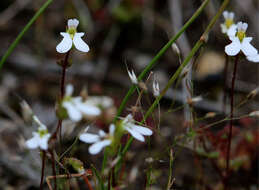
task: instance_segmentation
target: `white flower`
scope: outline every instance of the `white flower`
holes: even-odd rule
[[[114,104],[114,103],[113,99],[107,96],[89,96],[85,102],[83,102],[87,105],[90,105],[98,107],[105,109],[106,109],[113,106]]]
[[[237,27],[234,23],[233,18],[234,20],[234,13],[232,12],[224,11],[223,14],[225,21],[224,23],[220,25],[221,27],[221,29],[222,33],[227,34],[229,36],[235,36]]]
[[[153,94],[156,98],[157,97],[160,95],[160,91],[159,84],[155,79],[153,82]]]
[[[109,134],[106,133],[102,130],[100,130],[98,134],[87,133],[87,131],[80,135],[79,138],[82,141],[86,143],[92,144],[89,148],[89,153],[92,154],[98,154],[104,147],[109,146],[112,142],[114,135],[115,128],[114,124],[111,124],[109,128]]]
[[[124,128],[126,130],[136,139],[140,141],[144,142],[144,136],[151,136],[153,132],[148,128],[140,126],[141,125],[136,125],[134,124],[134,120],[131,114],[130,114],[128,115],[127,116],[127,117],[123,119],[122,124],[122,125]]]
[[[80,22],[76,19],[69,19],[67,24],[67,28],[66,32],[63,32],[59,33],[63,36],[63,40],[58,44],[56,48],[57,52],[61,53],[65,53],[69,51],[72,47],[73,45],[80,51],[84,52],[88,52],[89,51],[89,47],[81,38],[83,37],[84,33],[78,33],[77,31],[77,27],[79,23]]]
[[[127,69],[128,74],[132,83],[134,84],[138,84],[138,80],[133,70],[131,72]]]
[[[246,37],[246,32],[248,25],[247,23],[246,23],[239,22],[237,25],[238,32],[237,30],[236,36],[230,36],[229,38],[233,42],[225,47],[225,52],[230,56],[234,56],[238,54],[241,50],[247,57],[249,57],[258,53],[257,49],[253,47],[250,43],[252,39],[252,37]]]
[[[33,116],[33,119],[38,126],[38,131],[32,133],[33,137],[25,142],[26,146],[30,149],[35,149],[39,147],[39,148],[43,150],[47,150],[48,148],[48,141],[51,135],[49,134],[46,126],[40,122],[36,116]]]
[[[70,119],[73,121],[77,122],[81,120],[84,114],[90,116],[97,116],[101,114],[101,110],[97,107],[93,105],[89,105],[84,103],[82,97],[71,97],[71,96],[73,92],[73,87],[70,83],[68,86],[67,84],[65,96],[62,102],[62,105],[66,110]]]

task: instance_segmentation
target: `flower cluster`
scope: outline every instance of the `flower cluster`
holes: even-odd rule
[[[223,33],[227,33],[228,36],[231,41],[231,43],[225,47],[225,51],[227,55],[231,56],[235,56],[241,52],[246,56],[249,61],[255,62],[259,62],[259,57],[258,50],[249,43],[252,41],[252,37],[246,37],[246,32],[248,27],[248,23],[239,22],[235,25],[233,20],[234,16],[234,13],[225,11],[224,10],[223,15],[225,19],[225,23],[220,25]]]
[[[149,128],[143,127],[139,125],[136,125],[132,115],[130,114],[129,114],[122,120],[116,125],[115,124],[111,124],[109,128],[109,132],[108,134],[101,130],[96,134],[88,133],[87,131],[89,127],[87,127],[86,131],[79,136],[79,139],[83,142],[87,143],[92,144],[89,148],[89,153],[92,154],[98,154],[101,150],[107,146],[112,145],[117,139],[114,138],[120,136],[115,133],[120,133],[120,131],[129,133],[136,139],[142,142],[144,142],[145,141],[144,136],[151,136],[153,132]],[[115,130],[119,128],[123,130]]]

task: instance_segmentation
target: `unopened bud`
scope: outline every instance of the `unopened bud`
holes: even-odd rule
[[[216,116],[216,113],[214,112],[208,112],[205,116],[205,118],[212,118]]]
[[[256,96],[259,91],[259,87],[257,87],[257,88],[253,90],[247,95],[247,99],[252,99]]]
[[[160,89],[159,84],[155,79],[153,82],[153,94],[156,98],[157,97],[160,95]]]
[[[178,55],[180,55],[180,51],[176,43],[173,43],[172,48],[174,52]]]
[[[192,98],[188,98],[187,103],[191,106],[198,102],[202,100],[202,97],[200,96],[199,96]]]
[[[137,83],[138,85],[138,80],[133,70],[131,72],[127,69],[128,74],[132,83],[136,85]]]
[[[259,111],[254,111],[250,113],[249,116],[252,117],[259,117]]]
[[[88,87],[84,86],[80,93],[81,98],[82,96],[83,101],[85,101],[88,97],[88,93],[87,88]]]
[[[31,122],[32,120],[33,112],[31,108],[26,101],[23,100],[20,104],[22,109],[22,113],[23,119],[27,122]]]

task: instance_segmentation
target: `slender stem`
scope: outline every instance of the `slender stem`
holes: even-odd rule
[[[84,180],[89,189],[89,190],[93,190],[93,189],[88,179],[86,174],[82,175],[82,177]]]
[[[45,166],[46,152],[44,151],[42,151],[42,163],[41,174],[40,189],[41,190],[43,190],[43,186],[44,176]]]
[[[56,174],[55,161],[53,150],[51,150],[49,151],[51,156],[52,170],[54,178],[54,190],[58,189],[57,188]]]
[[[230,120],[230,124],[228,138],[227,152],[226,163],[226,169],[227,179],[229,176],[229,167],[230,157],[231,143],[232,135],[233,121],[234,105],[234,92],[235,80],[236,76],[237,68],[239,57],[239,55],[237,55],[235,59],[234,69],[232,77],[231,94],[231,103]]]
[[[205,0],[202,4],[196,11],[193,15],[185,24],[176,35],[172,37],[168,43],[163,47],[151,61],[148,65],[142,72],[138,77],[138,81],[142,80],[147,73],[152,69],[155,64],[165,53],[171,46],[182,34],[196,19],[201,13],[206,6],[209,1],[210,0]],[[128,92],[122,101],[119,108],[117,112],[117,114],[113,122],[114,122],[118,119],[126,105],[127,102],[132,95],[136,89],[136,87],[134,84],[129,90]]]
[[[185,66],[189,63],[190,60],[195,54],[203,44],[205,42],[210,30],[211,30],[217,20],[221,15],[224,10],[228,4],[229,2],[229,0],[224,0],[224,1],[221,6],[217,13],[212,19],[207,27],[199,40],[198,40],[193,48],[189,54],[185,59],[183,62],[170,79],[166,86],[162,91],[148,110],[145,115],[141,123],[145,123],[144,122],[150,114],[151,114],[158,104],[160,100],[165,94],[170,87],[180,75]],[[133,137],[131,137],[127,142],[120,156],[120,158],[118,162],[119,165],[123,157],[128,150],[128,149],[133,141]]]
[[[229,58],[227,54],[225,54],[225,62],[224,71],[224,75],[223,84],[224,82],[223,86],[224,84],[223,88],[224,92],[223,93],[223,112],[226,113],[226,109],[227,95],[227,82],[228,68]]]

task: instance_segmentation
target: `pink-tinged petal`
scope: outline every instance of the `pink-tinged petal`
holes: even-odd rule
[[[94,143],[100,140],[99,136],[94,134],[86,133],[84,133],[80,135],[79,138],[80,140],[86,143]]]
[[[247,56],[252,55],[256,55],[258,53],[257,49],[250,44],[250,41],[253,39],[251,38],[244,38],[242,43],[241,46],[242,46],[241,49],[243,53]]]
[[[238,39],[236,41],[236,37],[233,42],[232,40],[232,43],[226,46],[225,49],[226,54],[230,56],[234,56],[238,54],[239,53],[241,49],[241,45]]]
[[[67,33],[62,32],[60,33],[63,37],[62,41],[58,44],[56,48],[57,52],[61,53],[65,53],[69,51],[72,47],[72,40],[69,34]]]
[[[259,63],[259,54],[255,54],[257,55],[251,55],[247,56],[247,58],[249,61]]]
[[[129,128],[131,127],[126,127],[125,129],[136,139],[142,142],[146,141],[145,140],[143,136],[144,135],[142,135],[136,130]]]
[[[75,107],[71,102],[65,102],[64,101],[63,106],[67,111],[69,118],[73,121],[77,122],[81,120],[82,119],[82,115],[80,111],[77,109]]]
[[[149,136],[153,134],[152,130],[151,130],[148,128],[137,125],[136,125],[131,128],[136,131],[137,131],[141,134],[147,136]]]
[[[109,140],[102,140],[104,141],[97,142],[90,146],[89,149],[90,154],[97,154],[105,147],[111,144],[111,141]]]
[[[73,40],[73,42],[76,48],[80,51],[84,52],[88,52],[89,51],[89,47],[82,39],[82,35],[83,37],[84,33],[75,33]]]

